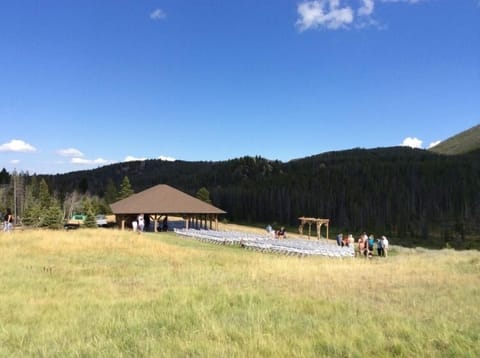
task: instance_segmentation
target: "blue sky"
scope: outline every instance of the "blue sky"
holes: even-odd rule
[[[40,174],[54,174],[86,169],[134,159],[170,158],[191,161],[214,161],[252,155],[285,161],[335,150],[394,146],[404,144],[425,148],[480,123],[480,0],[254,0],[41,0],[2,1],[0,11],[0,168]]]

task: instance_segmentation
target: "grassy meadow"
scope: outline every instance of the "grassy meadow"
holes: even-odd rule
[[[396,249],[387,259],[337,259],[317,257],[298,258],[248,251],[238,247],[218,246],[180,238],[171,233],[143,234],[106,229],[82,229],[75,231],[19,231],[0,235],[0,357],[366,357],[479,357],[480,351],[480,252],[472,251]]]

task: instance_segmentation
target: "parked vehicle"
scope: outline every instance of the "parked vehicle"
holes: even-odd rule
[[[116,225],[115,215],[111,215],[97,214],[96,217],[97,226],[100,227],[112,227]]]
[[[65,224],[64,223],[64,228],[68,230],[71,229],[76,229],[83,225],[87,216],[88,215],[82,214],[74,214],[70,219],[69,218]]]
[[[64,228],[68,230],[71,229],[76,229],[84,225],[87,215],[83,214],[75,214],[64,224]],[[110,215],[98,214],[95,218],[98,227],[112,227],[116,225],[115,215]]]

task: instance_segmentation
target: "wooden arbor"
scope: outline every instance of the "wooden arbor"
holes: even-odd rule
[[[303,235],[303,229],[305,224],[308,224],[309,228],[308,229],[308,239],[310,239],[311,233],[311,228],[312,224],[315,224],[316,226],[317,235],[317,239],[321,239],[321,230],[323,225],[327,226],[326,227],[326,239],[330,238],[329,237],[329,219],[313,218],[303,217],[299,217],[300,222],[299,231],[300,235]]]

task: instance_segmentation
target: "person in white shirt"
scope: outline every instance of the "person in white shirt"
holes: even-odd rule
[[[144,220],[144,216],[143,214],[139,214],[137,218],[138,224],[138,231],[139,233],[143,232],[145,224]]]
[[[387,236],[382,236],[381,239],[381,241],[383,249],[383,256],[387,257],[388,255],[388,251],[389,243],[387,238],[385,237]]]

